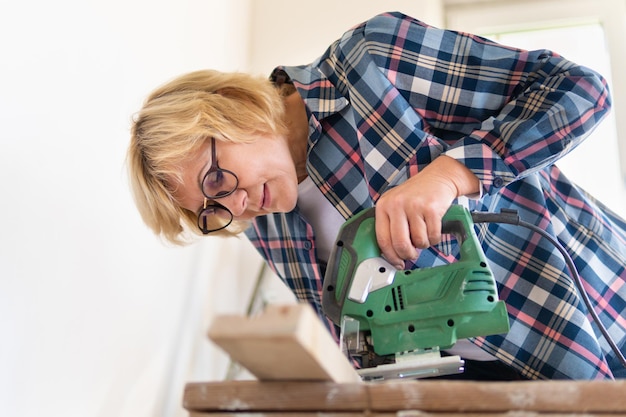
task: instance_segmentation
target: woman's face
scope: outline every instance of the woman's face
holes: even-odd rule
[[[232,143],[215,140],[216,160],[220,168],[231,171],[238,177],[238,187],[232,194],[215,200],[231,211],[235,220],[249,220],[257,216],[271,213],[291,211],[296,206],[298,182],[294,162],[290,154],[285,138],[260,136],[251,143]],[[174,194],[181,206],[198,214],[203,206],[204,198],[200,184],[211,164],[211,139],[207,141],[183,166],[183,185],[178,188]]]

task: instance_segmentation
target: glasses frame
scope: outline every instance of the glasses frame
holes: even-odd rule
[[[200,186],[204,199],[203,207],[198,216],[197,224],[201,232],[205,235],[221,230],[229,226],[233,220],[233,214],[228,208],[214,201],[214,200],[226,197],[235,192],[238,187],[238,177],[234,172],[220,167],[217,162],[216,153],[215,140],[212,136],[211,141],[211,165],[203,177]],[[225,192],[221,192],[214,196],[206,193],[204,188],[204,184],[208,176],[216,172],[222,172],[231,175],[235,178],[235,184],[232,190]],[[216,209],[224,210],[229,214],[230,218],[225,224],[218,228],[214,229],[207,229],[205,223],[200,221],[207,211],[215,210]]]

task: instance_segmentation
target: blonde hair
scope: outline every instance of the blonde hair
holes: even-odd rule
[[[181,207],[174,194],[183,177],[181,165],[209,139],[240,143],[250,141],[253,135],[283,134],[287,131],[284,122],[284,107],[280,92],[269,80],[240,73],[224,73],[212,70],[203,70],[185,74],[159,87],[148,96],[141,109],[134,117],[127,157],[130,182],[133,198],[143,220],[152,231],[172,243],[180,245],[188,243],[189,239],[185,235],[187,230],[201,236],[197,224],[197,213]],[[229,227],[221,231],[221,235],[232,235],[240,233],[248,225],[234,221]]]

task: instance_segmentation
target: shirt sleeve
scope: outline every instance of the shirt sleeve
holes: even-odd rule
[[[576,64],[548,50],[530,51],[504,46],[475,35],[435,28],[399,13],[388,13],[368,21],[364,27],[368,48],[381,69],[422,118],[426,132],[440,138],[445,145],[443,153],[463,163],[480,179],[484,193],[492,193],[511,182],[552,164],[580,143],[604,117],[610,108],[610,96],[605,79],[592,70]]]

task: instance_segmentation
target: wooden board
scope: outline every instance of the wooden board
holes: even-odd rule
[[[366,383],[342,383],[297,381],[273,381],[269,382],[253,381],[231,381],[220,383],[190,383],[185,387],[184,400],[184,407],[189,410],[202,411],[277,411],[286,412],[311,411],[316,409],[343,412],[353,411],[358,412],[368,408],[368,397]]]
[[[371,386],[368,392],[373,411],[395,411],[399,407],[440,412],[448,412],[471,411],[477,413],[487,413],[517,411],[525,411],[559,413],[626,413],[626,381],[567,381],[563,380],[510,382],[440,381],[397,381]]]
[[[348,382],[360,382],[361,379],[348,360],[341,352],[338,346],[310,306],[306,304],[292,304],[288,305],[271,305],[259,316],[249,317],[233,315],[225,315],[216,317],[209,331],[209,338],[226,352],[235,361],[245,368],[259,380],[294,380]]]
[[[420,416],[553,416],[626,416],[626,381],[549,381],[501,382],[433,381],[425,379],[417,381],[399,381],[379,383],[343,384],[324,382],[236,381],[187,384],[184,395],[184,407],[194,416],[297,416],[313,416],[321,413],[325,416]]]

